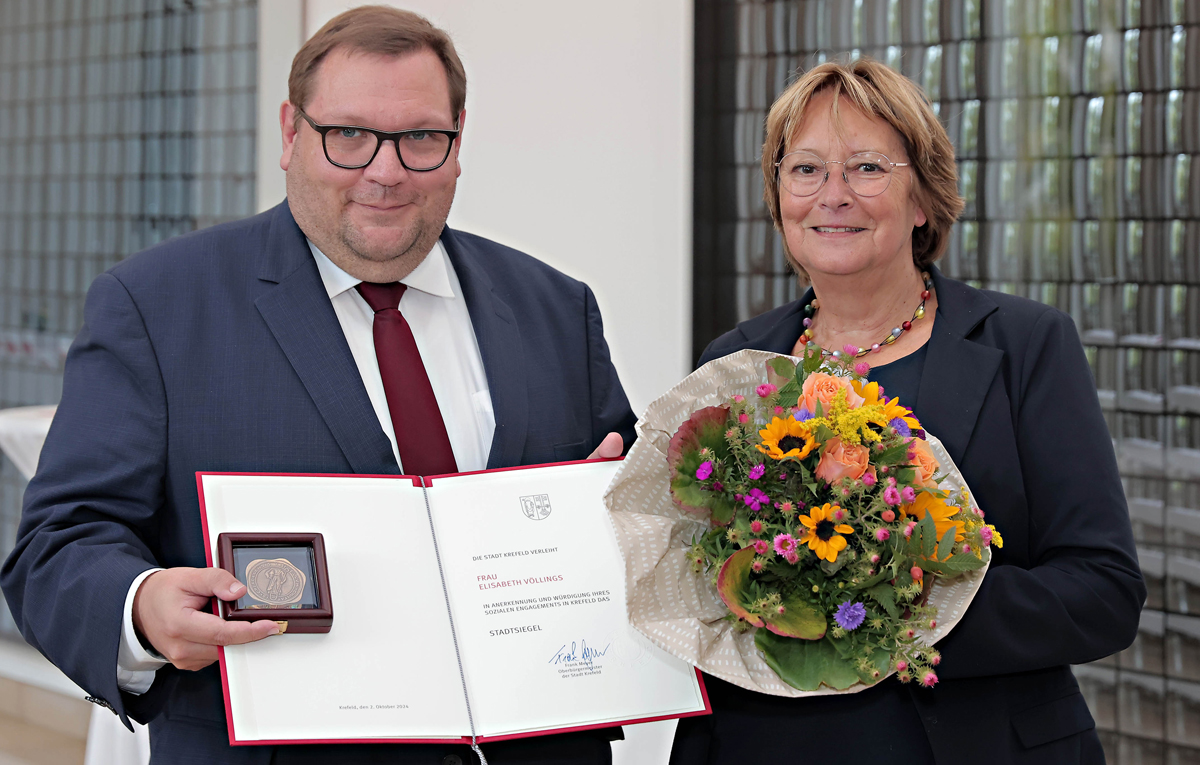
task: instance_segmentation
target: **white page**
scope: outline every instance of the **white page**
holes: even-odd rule
[[[635,719],[700,710],[705,706],[692,667],[654,646],[629,626],[625,606],[623,565],[602,495],[620,463],[592,463],[485,473],[434,480],[429,492],[444,572],[448,586],[478,735],[487,736]],[[521,498],[541,496],[543,501],[532,500],[534,518],[526,516]]]
[[[389,737],[458,737],[469,734],[465,702],[422,490],[407,479],[282,476],[204,476],[204,496],[214,562],[219,532],[322,533],[335,617],[329,634],[285,634],[225,650],[234,727],[238,740],[305,740]]]

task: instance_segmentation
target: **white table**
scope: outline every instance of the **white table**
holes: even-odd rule
[[[85,765],[145,765],[149,762],[150,752],[148,729],[134,722],[134,735],[130,733],[109,710],[96,706],[92,713],[89,726],[85,759]],[[56,408],[52,406],[33,406],[0,410],[0,448],[27,478],[32,476],[36,469],[38,458]],[[58,670],[47,663],[47,670]]]

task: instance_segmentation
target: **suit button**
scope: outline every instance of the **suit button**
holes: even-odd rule
[[[463,765],[463,760],[458,754],[449,754],[443,758],[442,765]]]

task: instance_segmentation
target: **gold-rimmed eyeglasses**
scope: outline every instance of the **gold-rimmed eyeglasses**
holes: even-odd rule
[[[895,168],[909,166],[909,163],[893,163],[885,156],[876,152],[861,152],[853,154],[844,161],[824,160],[809,151],[795,151],[785,155],[775,164],[780,185],[792,195],[801,197],[812,196],[828,181],[830,164],[843,164],[842,176],[850,190],[859,196],[868,197],[881,195],[888,187]]]

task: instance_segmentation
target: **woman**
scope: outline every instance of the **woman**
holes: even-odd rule
[[[940,438],[1004,540],[968,613],[943,642],[936,689],[917,688],[891,679],[856,694],[789,699],[750,692],[711,677],[705,678],[715,714],[679,722],[671,763],[809,762],[920,765],[927,763],[1102,763],[1104,758],[1091,716],[1069,667],[1114,653],[1133,642],[1145,594],[1111,442],[1075,326],[1067,315],[1034,301],[971,288],[942,276],[932,264],[944,252],[952,224],[960,211],[952,144],[916,85],[876,61],[818,65],[790,87],[770,109],[763,155],[766,200],[793,266],[812,283],[802,299],[743,323],[708,346],[700,363],[747,348],[798,354],[807,342],[833,353],[860,353],[876,379]]]

